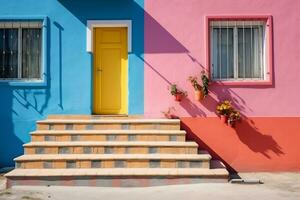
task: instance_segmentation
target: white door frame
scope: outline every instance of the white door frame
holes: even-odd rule
[[[132,50],[132,20],[87,20],[87,52],[93,52],[93,29],[97,27],[127,27],[128,47],[128,52],[129,54]]]

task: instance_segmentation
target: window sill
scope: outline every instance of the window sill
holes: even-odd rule
[[[227,86],[272,86],[272,81],[258,81],[256,80],[252,81],[248,80],[244,81],[218,81],[214,80],[213,79],[212,84],[215,85],[222,86],[220,85]]]
[[[0,86],[46,86],[47,84],[45,80],[28,81],[24,80],[0,80]]]

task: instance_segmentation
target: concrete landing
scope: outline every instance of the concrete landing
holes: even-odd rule
[[[141,199],[146,200],[180,200],[184,199],[189,200],[218,200],[222,199],[239,200],[243,199],[252,200],[300,200],[300,173],[246,173],[239,175],[245,179],[260,179],[264,181],[264,184],[254,185],[244,185],[225,183],[207,183],[184,185],[161,186],[140,188],[142,187],[127,188],[105,187],[101,188],[93,187],[62,187],[54,186],[49,187],[15,186],[8,190],[0,191],[0,200],[16,199],[17,200],[64,200],[68,199],[77,200],[94,200],[99,199],[120,200],[120,196],[122,200],[137,200]]]

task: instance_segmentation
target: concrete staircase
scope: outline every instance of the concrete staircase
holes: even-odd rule
[[[212,168],[211,156],[206,151],[198,151],[198,145],[194,142],[185,141],[186,132],[180,129],[180,120],[158,119],[147,119],[123,117],[116,117],[106,118],[87,116],[51,116],[47,120],[37,121],[37,130],[31,133],[32,142],[23,145],[25,154],[15,159],[16,169],[6,174],[8,181],[8,187],[15,185],[52,185],[105,186],[146,186],[205,182],[226,182],[228,178],[228,171],[224,168]]]

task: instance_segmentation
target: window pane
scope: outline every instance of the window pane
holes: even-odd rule
[[[262,32],[262,28],[254,28],[253,31],[253,45],[252,43],[253,49],[253,78],[259,78],[263,79],[263,73],[262,54],[262,38],[263,40]]]
[[[41,76],[40,66],[41,64],[41,29],[37,28],[29,28],[31,29],[24,28],[26,29],[22,29],[22,78],[40,78]]]
[[[217,47],[221,46],[219,44],[219,29],[215,28],[213,28],[212,39],[212,59],[213,77],[215,79],[219,79],[220,75],[219,63],[220,57],[219,52],[219,48]]]
[[[0,78],[18,78],[18,29],[0,29]]]
[[[258,33],[260,32],[258,27],[255,27],[251,28],[238,28],[238,77],[241,78],[263,78],[262,75],[262,68],[261,51],[262,47],[261,44],[262,36]]]
[[[212,47],[213,61],[212,59],[213,67],[213,78],[216,79],[222,79],[233,78],[234,76],[234,70],[233,72],[234,64],[234,58],[233,33],[233,29],[231,28],[213,28]]]

